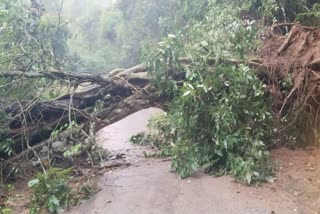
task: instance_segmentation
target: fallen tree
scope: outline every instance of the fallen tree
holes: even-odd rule
[[[81,141],[88,144],[92,143],[89,139],[93,137],[96,131],[129,115],[137,111],[153,106],[159,106],[162,98],[156,96],[155,89],[152,85],[146,69],[142,64],[129,69],[118,69],[113,71],[108,74],[96,75],[80,73],[64,72],[37,72],[33,73],[11,72],[0,72],[2,77],[29,78],[46,78],[61,81],[68,81],[69,92],[53,100],[47,101],[41,101],[37,99],[26,101],[15,101],[6,106],[3,110],[10,116],[8,130],[1,133],[1,138],[11,138],[14,142],[14,148],[17,155],[12,157],[2,158],[2,171],[10,171],[14,168],[32,157],[45,146],[49,146],[54,141],[58,139],[67,139]],[[77,124],[77,128],[67,127],[71,124]],[[52,133],[58,130],[57,136],[52,137]],[[82,86],[83,82],[86,86]]]
[[[50,138],[51,134],[54,130],[58,130],[63,126],[74,121],[78,124],[85,124],[84,129],[89,134],[88,123],[94,123],[94,130],[90,131],[93,133],[104,127],[121,119],[139,110],[153,106],[164,107],[164,102],[166,98],[157,96],[156,91],[152,83],[146,67],[141,64],[128,69],[116,69],[107,74],[96,75],[88,73],[60,72],[56,71],[50,72],[17,72],[19,71],[6,72],[0,71],[0,76],[4,77],[27,78],[43,78],[66,82],[69,87],[68,93],[49,101],[40,101],[36,99],[28,101],[14,101],[5,107],[4,111],[10,115],[9,128],[6,132],[1,133],[1,137],[11,137],[15,142],[15,149],[18,153],[31,146],[36,145]],[[262,65],[256,63],[257,59],[244,62],[258,69],[258,71],[262,71]],[[190,58],[180,58],[182,66],[186,66],[192,62]],[[244,63],[239,61],[229,60],[233,63]],[[181,78],[181,74],[173,74],[177,77]],[[99,110],[95,107],[99,103]]]
[[[4,109],[6,113],[11,115],[10,128],[10,134],[25,134],[26,130],[31,136],[34,131],[42,133],[42,130],[53,130],[58,124],[62,124],[71,119],[81,123],[83,121],[88,119],[99,123],[108,124],[102,120],[110,115],[107,114],[120,103],[125,99],[129,100],[132,95],[136,101],[137,106],[139,106],[138,100],[149,100],[152,93],[150,90],[150,79],[147,75],[146,70],[143,66],[137,66],[132,69],[125,70],[120,73],[111,75],[104,77],[98,75],[57,72],[48,72],[51,74],[45,75],[43,71],[40,76],[33,74],[28,74],[21,76],[19,71],[19,78],[37,78],[46,77],[53,78],[57,80],[63,80],[67,79],[72,82],[67,94],[53,100],[43,102],[36,100],[17,102],[13,102]],[[101,101],[104,111],[93,113],[97,100]],[[91,84],[78,90],[77,89],[81,83],[87,83],[91,81]],[[2,76],[17,74],[15,72],[1,72]],[[74,115],[69,115],[71,110]],[[138,94],[141,96],[137,99]]]
[[[71,140],[78,139],[84,141],[100,129],[121,119],[139,110],[153,106],[164,107],[166,97],[158,97],[151,77],[148,73],[147,67],[141,64],[128,69],[116,69],[106,74],[99,74],[64,72],[55,71],[49,72],[39,72],[1,71],[0,76],[4,78],[37,78],[43,78],[63,82],[68,86],[68,92],[55,99],[48,101],[40,101],[36,98],[32,100],[22,101],[14,101],[4,107],[4,111],[10,115],[9,129],[1,132],[1,138],[10,137],[15,143],[16,156],[3,158],[4,168],[12,167],[12,163],[20,163],[34,155],[44,145],[48,145],[53,142],[52,134],[55,130],[59,130],[57,138],[66,138],[71,135]],[[253,58],[246,60],[227,59],[226,62],[237,65],[244,64],[252,68],[267,86],[267,91],[273,96],[273,110],[277,118],[281,118],[292,112],[297,113],[296,108],[302,108],[300,112],[308,112],[316,118],[312,123],[313,127],[318,128],[317,120],[319,109],[317,97],[317,81],[319,80],[320,54],[314,47],[319,43],[318,36],[320,34],[318,29],[290,23],[272,26],[269,31],[269,35],[263,47],[259,58]],[[165,73],[168,78],[183,80],[185,76],[184,70],[193,63],[192,58],[179,58],[181,68],[175,69],[169,64]],[[74,122],[80,127],[75,133],[73,129],[68,130],[66,125]],[[286,25],[292,29],[287,36],[283,36],[283,29]],[[285,88],[282,83],[292,77],[293,83]],[[286,123],[284,127],[279,128],[278,133],[282,134],[291,124]],[[212,66],[216,63],[212,58]],[[297,116],[292,122],[296,122]]]

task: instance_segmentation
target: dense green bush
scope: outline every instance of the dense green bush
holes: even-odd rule
[[[170,35],[160,43],[157,49],[151,54],[145,54],[144,59],[157,81],[160,93],[173,97],[173,101],[167,119],[168,121],[160,133],[169,132],[170,136],[166,135],[162,139],[170,148],[170,152],[173,157],[172,167],[183,178],[187,177],[194,171],[202,168],[211,173],[218,174],[228,173],[249,184],[258,181],[266,181],[272,177],[272,169],[269,157],[268,146],[272,145],[272,119],[271,106],[263,84],[257,77],[255,71],[240,62],[244,60],[248,54],[258,47],[258,31],[254,22],[243,23],[239,16],[245,7],[235,7],[231,4],[218,3],[214,1],[209,1],[208,17],[204,20],[197,22],[188,29],[187,33],[179,36]],[[179,58],[185,56],[189,57],[192,63],[187,66],[181,64]],[[182,82],[171,76],[179,76],[180,72],[185,78]]]
[[[269,161],[268,145],[271,145],[272,126],[271,119],[272,119],[267,99],[264,93],[262,84],[255,76],[253,71],[244,66],[239,66],[239,68],[227,64],[216,67],[214,71],[203,80],[205,83],[199,86],[198,81],[184,85],[180,90],[180,95],[176,98],[171,107],[169,115],[166,119],[162,119],[162,123],[157,125],[157,134],[165,145],[171,148],[169,150],[173,158],[172,168],[177,171],[182,178],[189,176],[193,171],[202,168],[211,173],[219,174],[227,172],[248,183],[255,181],[262,181],[270,178],[271,172],[271,164]]]

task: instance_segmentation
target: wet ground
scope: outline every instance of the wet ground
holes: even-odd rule
[[[103,189],[81,205],[67,212],[77,214],[152,214],[199,214],[271,214],[275,213],[286,214],[313,214],[320,213],[320,169],[319,165],[320,155],[319,151],[306,152],[301,150],[295,151],[284,149],[273,151],[273,158],[279,169],[278,180],[271,184],[266,184],[261,187],[250,187],[236,183],[233,179],[228,176],[217,178],[200,173],[188,179],[180,180],[177,175],[168,171],[169,161],[160,159],[145,159],[142,152],[151,148],[135,146],[127,142],[131,136],[145,130],[149,118],[162,110],[151,108],[136,113],[98,132],[98,139],[102,146],[111,151],[117,156],[122,157],[119,161],[132,164],[128,167],[122,168],[107,172],[100,180],[100,184]]]

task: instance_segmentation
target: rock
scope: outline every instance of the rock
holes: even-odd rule
[[[103,99],[105,101],[111,100],[111,98],[112,98],[110,94],[106,94]]]
[[[61,156],[54,156],[51,162],[51,166],[55,168],[59,168],[64,169],[71,168],[73,165],[73,163],[71,159]]]
[[[53,152],[62,152],[62,153],[69,149],[69,145],[65,142],[59,141],[54,142],[52,144],[52,148]]]
[[[298,196],[300,193],[301,192],[295,191],[293,192],[294,196]]]
[[[43,146],[42,151],[44,153],[45,153],[49,152],[49,148],[47,146]]]

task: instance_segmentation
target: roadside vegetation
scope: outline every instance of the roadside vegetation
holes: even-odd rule
[[[263,38],[266,28],[273,23],[282,21],[291,22],[299,20],[306,24],[319,23],[319,17],[317,13],[317,4],[297,2],[295,4],[272,1],[204,1],[198,5],[207,4],[208,8],[189,20],[190,24],[174,35],[170,35],[162,40],[154,50],[146,52],[143,59],[154,77],[160,93],[173,97],[173,101],[169,104],[169,113],[158,121],[157,126],[153,129],[160,130],[157,137],[148,136],[150,142],[154,139],[162,142],[161,147],[168,151],[173,158],[171,167],[183,178],[188,177],[194,172],[200,169],[216,175],[231,174],[239,180],[249,184],[259,182],[274,180],[273,168],[270,159],[269,149],[284,145],[294,146],[312,144],[312,140],[308,142],[297,139],[298,135],[311,128],[315,122],[310,118],[310,114],[304,112],[306,99],[295,101],[290,101],[284,112],[276,104],[277,98],[267,77],[259,72],[259,67],[255,66],[253,57],[259,58],[260,49],[264,42]],[[296,86],[298,80],[291,80],[290,75],[284,78],[272,79],[282,85],[275,90],[283,96],[287,96]],[[181,80],[171,79],[172,73],[186,75],[185,79]],[[191,63],[186,66],[181,65],[181,57],[189,59]],[[306,129],[299,127],[301,120],[309,121],[305,125]],[[287,14],[283,11],[295,11],[295,14]],[[196,20],[204,13],[204,19]],[[304,11],[307,7],[311,10]]]

